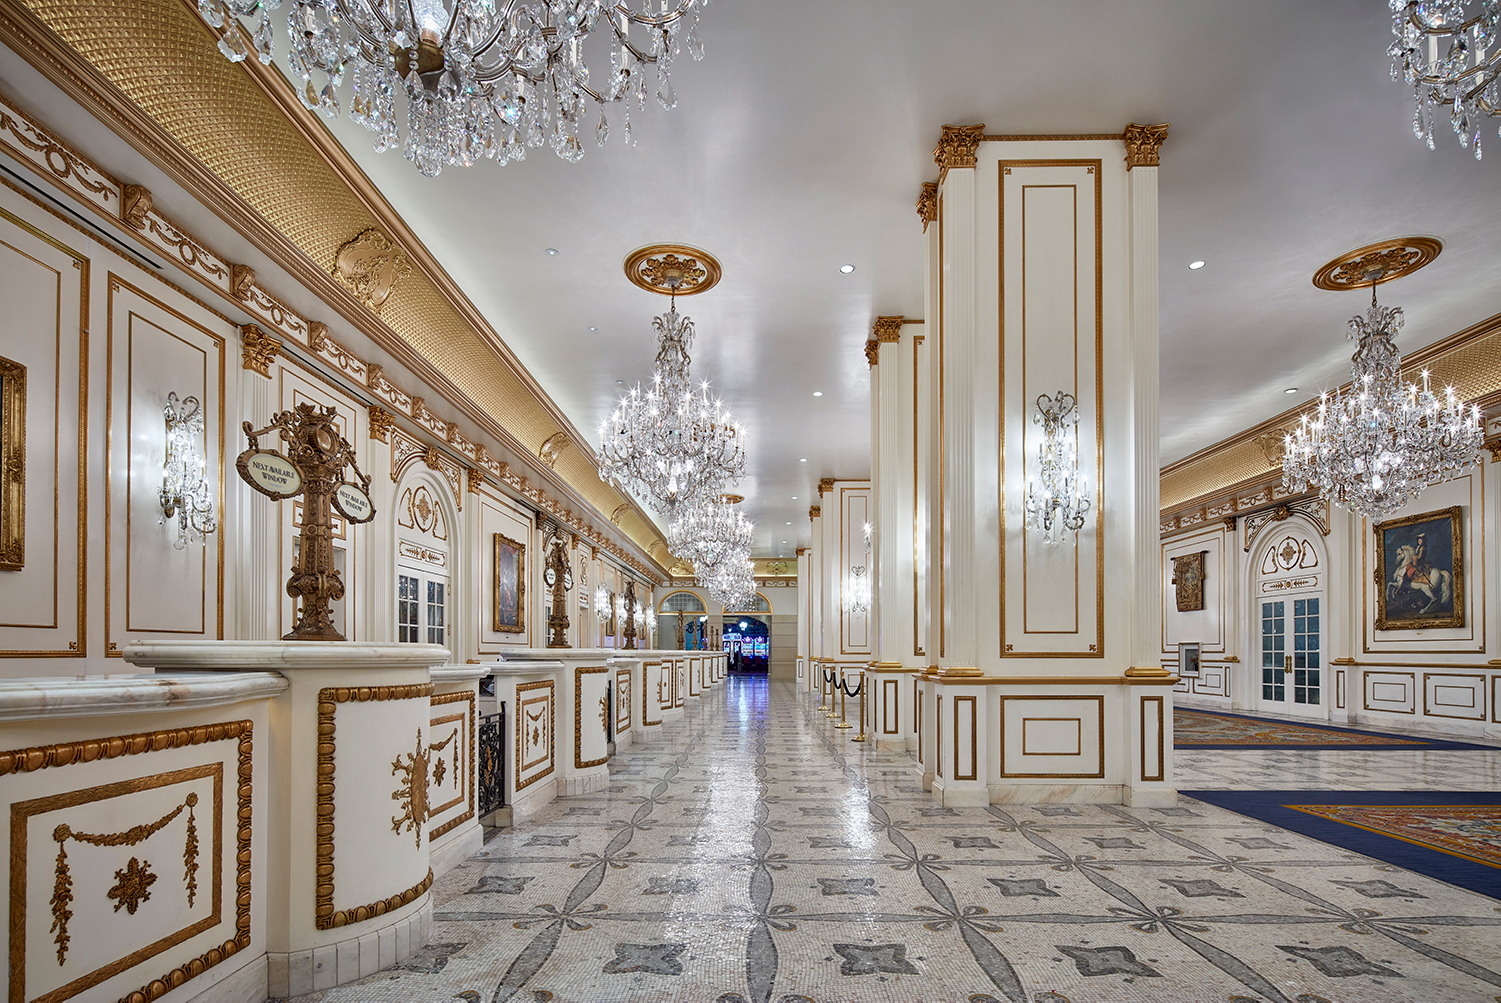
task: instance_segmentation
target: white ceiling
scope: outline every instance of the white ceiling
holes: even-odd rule
[[[913,3],[907,0],[714,0],[703,19],[706,60],[676,66],[677,110],[636,115],[637,148],[623,148],[618,110],[610,145],[569,166],[544,148],[520,165],[449,168],[435,181],[422,177],[398,153],[374,154],[366,132],[344,119],[330,127],[580,430],[592,435],[625,383],[650,377],[651,319],[666,303],[627,284],[620,267],[626,253],[649,242],[684,242],[716,253],[726,272],[720,287],[683,304],[697,324],[694,375],[712,380],[751,434],[745,510],[758,524],[756,554],[778,557],[809,541],[806,511],[820,476],[868,476],[868,368],[861,349],[877,313],[922,317],[922,234],[912,205],[922,181],[937,178],[931,155],[941,123],[985,123],[991,133],[1114,132],[1129,122],[1172,123],[1160,170],[1162,450],[1167,463],[1306,400],[1349,376],[1344,324],[1364,301],[1312,288],[1311,272],[1342,251],[1392,235],[1436,234],[1447,247],[1437,262],[1382,295],[1407,309],[1406,352],[1501,311],[1501,255],[1495,254],[1501,143],[1479,164],[1446,132],[1432,153],[1411,135],[1409,91],[1388,78],[1389,15],[1384,0],[1218,0],[1002,0]]]

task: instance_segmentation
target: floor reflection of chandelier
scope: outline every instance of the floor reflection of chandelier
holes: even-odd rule
[[[627,145],[635,144],[628,112],[632,100],[645,109],[650,64],[655,66],[655,98],[665,110],[676,106],[670,66],[684,44],[695,61],[704,55],[697,31],[699,10],[706,0],[663,0],[656,11],[597,0],[291,0],[287,20],[289,77],[304,106],[333,117],[340,113],[338,89],[347,76],[351,83],[349,116],[376,135],[377,151],[400,147],[424,175],[436,176],[446,164],[469,165],[486,156],[504,162],[524,160],[528,149],[549,145],[563,160],[578,161],[584,152],[580,134],[596,107],[595,139],[602,147],[610,131],[603,106],[620,103]],[[199,14],[220,33],[219,48],[231,61],[242,61],[253,51],[264,64],[273,61],[275,32],[270,14],[282,0],[198,0]],[[609,36],[610,68],[592,79],[582,51],[589,34],[598,31]],[[237,19],[260,14],[253,31]],[[405,116],[398,111],[397,95],[405,93]],[[397,123],[404,117],[406,137],[402,142]]]
[[[1482,158],[1481,128],[1501,112],[1501,0],[1388,0],[1393,13],[1392,30],[1397,39],[1388,46],[1393,79],[1400,79],[1414,88],[1415,108],[1412,125],[1415,135],[1433,149],[1433,126],[1436,115],[1445,114],[1461,145],[1470,148],[1477,160]]]
[[[689,351],[694,335],[693,323],[675,310],[675,296],[701,292],[717,281],[720,266],[709,256],[689,248],[667,249],[661,245],[640,250],[627,259],[627,273],[638,286],[674,296],[669,312],[653,320],[659,338],[652,383],[647,389],[638,384],[624,397],[600,429],[599,467],[602,478],[615,479],[672,518],[698,502],[711,500],[742,475],[745,467],[744,434],[719,401],[709,397],[708,383],[692,386]]]
[[[1285,490],[1300,492],[1314,486],[1336,504],[1368,519],[1384,517],[1418,496],[1427,486],[1449,479],[1476,461],[1484,436],[1478,407],[1465,405],[1451,386],[1441,396],[1430,388],[1428,371],[1421,373],[1422,387],[1402,380],[1400,355],[1393,341],[1403,322],[1402,310],[1377,305],[1375,286],[1420,268],[1437,256],[1442,245],[1430,238],[1407,238],[1373,245],[1349,253],[1323,267],[1315,277],[1315,284],[1326,289],[1372,288],[1372,306],[1364,318],[1357,315],[1349,321],[1348,337],[1359,343],[1351,364],[1352,386],[1321,395],[1318,408],[1284,439],[1283,478]]]

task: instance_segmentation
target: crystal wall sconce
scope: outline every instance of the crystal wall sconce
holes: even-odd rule
[[[609,604],[609,595],[606,589],[601,586],[596,591],[594,595],[594,608],[597,616],[600,621],[607,621],[610,615]]]
[[[1032,421],[1043,428],[1044,438],[1039,454],[1035,476],[1030,479],[1024,502],[1026,526],[1041,535],[1044,542],[1053,546],[1062,542],[1067,534],[1076,534],[1083,526],[1091,504],[1087,497],[1086,482],[1077,469],[1078,417],[1077,400],[1071,395],[1061,390],[1054,396],[1040,394],[1035,403]]]
[[[195,537],[200,542],[217,528],[214,501],[206,475],[206,462],[198,444],[205,431],[201,402],[193,395],[180,400],[175,393],[169,393],[164,410],[165,432],[165,456],[162,487],[159,498],[162,515],[160,522],[175,521],[176,534],[173,547],[183,550]]]
[[[851,616],[864,616],[869,613],[872,601],[871,584],[867,568],[872,542],[872,526],[867,523],[862,526],[866,559],[865,564],[850,568],[849,599],[847,610]]]

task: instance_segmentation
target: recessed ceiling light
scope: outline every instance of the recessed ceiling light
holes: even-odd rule
[[[799,496],[791,496],[792,500],[797,500],[797,497]]]
[[[1200,260],[1189,263],[1188,268],[1191,270],[1197,270],[1203,268],[1205,265],[1205,261]]]
[[[597,327],[594,326],[590,326],[589,329],[592,332],[597,331]]]
[[[807,458],[800,458],[799,462],[808,462]]]
[[[1290,387],[1282,391],[1286,394],[1294,394],[1298,392],[1298,387]]]
[[[616,381],[617,385],[623,385],[624,381],[619,379]]]
[[[845,264],[840,267],[840,271],[845,274],[850,274],[855,270],[855,266],[852,264]]]
[[[550,247],[546,249],[546,254],[550,256],[555,256],[559,253],[557,249]]]
[[[823,396],[823,391],[814,391],[812,395],[815,397],[819,397]]]
[[[792,525],[792,522],[788,521],[787,523],[786,521],[786,525]]]

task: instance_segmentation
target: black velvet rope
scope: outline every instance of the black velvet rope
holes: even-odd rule
[[[844,680],[840,680],[840,687],[847,697],[853,698],[859,695],[863,689],[863,674],[855,689],[851,690],[847,688]]]

